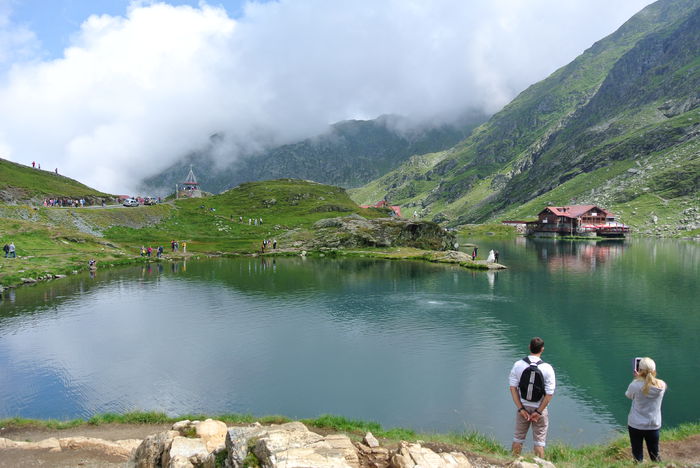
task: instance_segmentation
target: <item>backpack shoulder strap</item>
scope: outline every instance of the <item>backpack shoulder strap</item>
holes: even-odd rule
[[[523,361],[525,361],[528,365],[531,364],[532,364],[532,363],[527,355],[524,359],[523,357]]]

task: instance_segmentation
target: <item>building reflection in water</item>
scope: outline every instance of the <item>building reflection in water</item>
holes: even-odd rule
[[[550,240],[528,239],[528,248],[533,248],[537,250],[537,258],[547,267],[548,271],[587,272],[595,270],[603,265],[620,257],[626,247],[625,242],[612,240],[600,241],[556,241]]]

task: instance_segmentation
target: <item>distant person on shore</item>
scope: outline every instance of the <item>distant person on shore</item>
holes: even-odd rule
[[[500,255],[498,250],[495,250],[494,252],[495,262],[498,263],[499,261],[499,255]]]
[[[153,250],[151,246],[150,245],[147,249],[147,256],[150,258],[152,255],[152,250]]]
[[[276,249],[277,247],[277,241],[275,238],[273,241],[273,249]]]
[[[475,260],[477,256],[478,248],[476,247],[474,247],[471,256],[473,261]]]
[[[656,364],[650,357],[644,357],[639,361],[638,370],[634,369],[634,378],[624,395],[633,401],[628,417],[628,429],[633,457],[638,462],[643,462],[643,441],[646,441],[648,453],[652,461],[661,461],[659,454],[659,434],[662,423],[661,408],[663,397],[667,387],[665,382],[656,378]]]
[[[184,241],[182,243],[182,249],[183,253],[186,253],[187,249],[187,243],[188,242]]]
[[[548,427],[548,412],[547,408],[553,396],[556,384],[554,370],[551,365],[542,361],[541,356],[544,350],[544,342],[539,336],[531,339],[529,347],[530,355],[514,363],[509,376],[509,387],[512,399],[517,409],[515,420],[515,426],[512,451],[515,456],[520,454],[529,428],[532,427],[535,455],[543,459]]]
[[[146,255],[146,250],[145,246],[142,246],[140,250],[140,256],[143,257]]]
[[[55,168],[55,174],[58,175],[58,170],[59,169]]]
[[[493,249],[492,248],[489,252],[487,259],[487,263],[493,263],[495,260],[495,253]]]
[[[9,251],[8,249],[9,258],[16,258],[16,250],[15,246],[13,242],[10,242],[9,246],[8,247]]]
[[[36,164],[35,161],[32,161],[32,166],[34,169]]]
[[[8,258],[9,252],[9,244],[5,243],[7,244],[4,244],[3,249],[5,258]]]
[[[160,258],[161,258],[163,251],[164,250],[162,246],[159,246],[157,249],[157,257]]]

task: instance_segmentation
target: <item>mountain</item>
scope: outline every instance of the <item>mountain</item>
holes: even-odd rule
[[[345,187],[356,187],[375,179],[396,167],[412,155],[445,149],[464,139],[476,126],[484,122],[489,117],[479,113],[469,114],[452,124],[413,128],[408,120],[397,116],[383,116],[377,119],[365,121],[357,120],[345,121],[334,124],[324,134],[298,142],[268,149],[261,154],[252,154],[240,158],[223,167],[215,159],[218,136],[213,136],[210,147],[203,151],[190,154],[161,173],[143,180],[143,192],[169,193],[175,184],[182,181],[191,163],[203,189],[209,192],[218,193],[244,182],[281,178],[297,178]],[[225,159],[224,155],[217,160]]]
[[[643,9],[612,34],[596,43],[577,58],[542,81],[531,86],[458,145],[446,151],[414,157],[395,170],[350,193],[359,203],[386,199],[422,216],[456,225],[512,217],[533,216],[547,204],[593,203],[603,205],[623,215],[623,220],[654,233],[653,218],[665,216],[671,225],[690,217],[696,220],[700,161],[700,3],[695,0],[661,0]]]

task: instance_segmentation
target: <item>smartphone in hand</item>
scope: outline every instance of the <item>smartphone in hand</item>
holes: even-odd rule
[[[640,357],[635,357],[633,363],[633,369],[635,374],[637,374],[639,371],[639,365],[642,358]]]

